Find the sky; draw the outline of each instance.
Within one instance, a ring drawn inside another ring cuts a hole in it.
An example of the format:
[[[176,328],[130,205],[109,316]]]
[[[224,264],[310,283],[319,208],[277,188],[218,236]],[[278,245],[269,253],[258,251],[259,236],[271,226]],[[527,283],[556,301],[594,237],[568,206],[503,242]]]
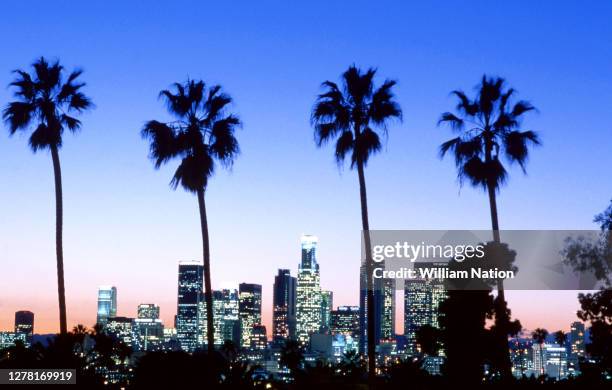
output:
[[[178,260],[201,259],[201,238],[196,197],[168,186],[176,163],[156,171],[147,156],[148,146],[139,133],[147,119],[169,120],[157,93],[171,84],[191,78],[222,86],[235,99],[232,109],[245,123],[237,135],[242,151],[231,172],[219,170],[206,190],[211,246],[213,288],[235,286],[242,281],[263,284],[263,323],[271,328],[272,282],[278,268],[289,268],[295,276],[300,256],[299,238],[304,232],[318,236],[322,288],[334,291],[334,305],[358,305],[360,215],[357,173],[334,163],[332,148],[317,149],[308,117],[321,82],[337,78],[350,65],[378,68],[378,83],[389,77],[398,81],[396,93],[404,114],[403,122],[392,125],[382,153],[371,160],[366,172],[372,229],[485,229],[491,226],[487,198],[482,191],[458,185],[452,160],[439,160],[437,146],[452,136],[449,130],[435,126],[441,113],[453,109],[452,89],[471,92],[484,73],[502,76],[539,110],[525,119],[524,128],[539,131],[544,146],[533,151],[526,176],[514,166],[498,200],[501,229],[594,229],[593,215],[605,209],[611,198],[612,124],[612,3],[605,1],[584,3],[560,1],[464,2],[314,1],[302,2],[260,1],[208,2],[94,2],[77,5],[71,1],[2,3],[0,10],[0,107],[11,99],[11,70],[27,67],[37,57],[59,58],[67,68],[82,67],[87,92],[97,107],[82,116],[83,130],[75,136],[66,133],[60,154],[64,186],[64,253],[69,325],[94,325],[98,285],[112,284],[118,288],[118,315],[135,316],[138,303],[160,304],[163,321],[170,327],[176,310]],[[58,331],[54,231],[53,171],[49,152],[31,153],[25,133],[9,137],[5,125],[0,133],[0,329],[12,329],[15,310],[33,310],[37,334]],[[568,329],[578,307],[575,292],[508,292],[510,307],[526,328]],[[401,333],[401,309],[396,330]]]

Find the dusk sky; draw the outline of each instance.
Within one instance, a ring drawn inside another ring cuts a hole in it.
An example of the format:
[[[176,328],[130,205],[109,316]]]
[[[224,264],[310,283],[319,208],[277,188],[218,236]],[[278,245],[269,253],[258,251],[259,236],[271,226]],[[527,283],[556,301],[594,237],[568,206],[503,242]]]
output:
[[[231,172],[219,170],[208,186],[207,205],[210,230],[213,288],[235,286],[242,281],[263,284],[264,321],[270,331],[273,278],[279,268],[289,268],[295,276],[300,256],[299,238],[304,233],[318,235],[322,288],[334,291],[334,305],[357,305],[361,228],[357,173],[336,166],[331,148],[316,149],[308,117],[322,80],[336,80],[349,65],[378,68],[380,83],[385,78],[398,79],[397,98],[404,112],[404,123],[391,125],[383,153],[370,160],[366,173],[372,229],[486,229],[490,227],[488,200],[482,191],[458,185],[453,161],[438,159],[438,145],[453,136],[448,129],[435,126],[440,114],[456,105],[449,92],[458,88],[470,93],[484,73],[502,76],[540,111],[525,117],[524,129],[539,131],[544,146],[534,150],[525,175],[515,166],[498,200],[501,229],[594,229],[593,216],[607,207],[612,195],[612,43],[612,2],[519,1],[508,4],[488,2],[420,2],[412,5],[359,1],[310,1],[302,3],[277,1],[231,2],[100,2],[85,5],[67,1],[3,3],[1,12],[0,107],[11,99],[11,70],[28,67],[36,57],[58,58],[67,68],[83,67],[86,91],[97,107],[81,117],[84,129],[76,136],[65,134],[61,157],[64,187],[64,250],[69,326],[95,323],[97,286],[111,284],[118,288],[118,315],[135,316],[138,303],[157,303],[168,327],[176,311],[178,261],[202,259],[201,235],[196,197],[180,189],[173,191],[169,185],[176,163],[155,171],[140,131],[145,121],[169,119],[157,94],[172,83],[192,78],[220,84],[236,99],[232,108],[245,123],[237,135],[242,151]],[[11,137],[3,124],[0,139],[0,330],[12,329],[15,310],[34,311],[36,333],[58,332],[53,171],[49,152],[31,153],[24,133]],[[568,329],[578,307],[576,292],[508,292],[510,309],[526,328]],[[396,331],[402,332],[400,309]]]

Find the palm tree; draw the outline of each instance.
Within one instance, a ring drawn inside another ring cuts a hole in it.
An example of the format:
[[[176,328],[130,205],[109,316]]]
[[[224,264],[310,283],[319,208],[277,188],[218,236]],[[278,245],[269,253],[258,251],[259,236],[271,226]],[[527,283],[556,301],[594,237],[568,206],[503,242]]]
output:
[[[456,90],[451,93],[458,98],[456,114],[449,112],[443,113],[437,125],[446,124],[459,135],[443,143],[440,148],[440,154],[442,158],[449,152],[453,153],[458,173],[458,178],[461,186],[466,179],[473,187],[482,187],[488,194],[494,242],[500,243],[500,239],[496,193],[507,180],[507,171],[502,162],[502,156],[511,164],[517,163],[525,174],[530,145],[540,145],[540,139],[534,131],[521,131],[521,124],[523,115],[536,109],[528,101],[520,100],[511,106],[511,101],[516,92],[513,88],[506,89],[504,79],[496,77],[489,78],[485,75],[480,83],[476,97],[472,100],[462,91]],[[499,303],[496,315],[496,323],[500,331],[507,328],[509,318],[502,280],[497,281]],[[507,335],[500,337],[500,348],[507,349]],[[505,374],[510,374],[510,362],[508,357],[504,370]]]
[[[561,330],[560,330],[556,332],[555,331],[554,336],[555,340],[559,345],[561,348],[565,348],[565,344],[567,339],[567,335]],[[561,379],[561,360],[559,361],[558,374],[558,378]]]
[[[544,360],[543,345],[549,333],[546,329],[540,328],[536,328],[532,333],[532,338],[540,347],[540,361],[541,363],[540,374],[544,374]]]
[[[80,69],[74,70],[67,75],[65,69],[56,61],[50,64],[43,56],[32,64],[34,72],[31,74],[23,70],[14,71],[17,76],[10,86],[15,87],[14,95],[17,100],[9,103],[3,112],[3,119],[7,123],[11,135],[20,130],[32,130],[29,140],[29,144],[33,152],[50,149],[54,170],[56,211],[56,251],[60,329],[60,334],[67,334],[67,328],[64,277],[63,246],[62,231],[63,227],[63,206],[61,169],[59,155],[59,150],[62,145],[62,136],[65,128],[74,133],[81,129],[81,122],[72,115],[81,113],[93,106],[91,100],[80,91],[86,84],[77,80],[82,73]]]
[[[371,248],[364,169],[371,155],[381,150],[381,140],[377,131],[387,134],[387,125],[393,119],[401,120],[402,114],[399,104],[395,101],[392,89],[397,83],[392,80],[387,80],[376,89],[373,80],[377,70],[371,68],[363,72],[353,64],[342,74],[342,87],[331,81],[325,81],[321,86],[326,90],[318,96],[311,115],[311,121],[315,130],[315,141],[319,147],[335,139],[335,157],[338,164],[342,164],[348,155],[350,158],[350,169],[357,168],[360,192],[362,226],[366,257],[367,307],[368,329],[367,333],[368,355],[368,371],[370,379],[374,378],[376,365],[375,346],[374,296],[373,291]]]
[[[160,97],[166,101],[168,112],[177,119],[168,123],[152,120],[146,123],[142,131],[142,136],[150,141],[150,156],[157,168],[175,158],[180,159],[180,163],[174,174],[171,185],[175,190],[180,185],[186,190],[197,195],[200,216],[203,252],[203,260],[207,325],[207,343],[209,352],[214,351],[214,337],[208,225],[205,202],[205,192],[210,178],[214,172],[216,161],[226,167],[230,167],[239,152],[239,147],[233,132],[242,124],[236,115],[227,113],[227,107],[232,101],[231,97],[221,91],[221,86],[215,85],[207,88],[203,81],[187,80],[184,84],[174,83],[174,92],[167,90],[160,91]]]

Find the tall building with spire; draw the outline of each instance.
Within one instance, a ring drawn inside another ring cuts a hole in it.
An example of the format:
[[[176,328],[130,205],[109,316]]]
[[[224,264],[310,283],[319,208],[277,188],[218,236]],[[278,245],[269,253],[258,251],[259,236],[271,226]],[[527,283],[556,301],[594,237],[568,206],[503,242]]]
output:
[[[322,324],[321,311],[321,293],[319,267],[316,257],[318,238],[311,235],[305,235],[301,237],[301,261],[298,267],[297,283],[296,314],[297,319],[296,330],[296,335],[299,342],[303,344],[307,343],[311,334],[319,332]]]
[[[273,300],[273,340],[275,344],[282,344],[288,339],[294,339],[296,331],[296,286],[297,282],[296,278],[291,276],[289,269],[279,269],[274,281]]]
[[[199,307],[203,298],[203,266],[202,262],[192,261],[183,261],[179,263],[178,278],[178,293],[176,323],[176,327],[177,339],[180,346],[184,351],[191,352],[198,348],[198,341],[201,330],[199,318]]]

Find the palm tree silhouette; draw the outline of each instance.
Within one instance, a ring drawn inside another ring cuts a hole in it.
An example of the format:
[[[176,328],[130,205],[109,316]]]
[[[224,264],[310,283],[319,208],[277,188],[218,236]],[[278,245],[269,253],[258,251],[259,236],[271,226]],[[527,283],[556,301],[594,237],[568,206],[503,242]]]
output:
[[[233,132],[242,124],[237,116],[226,112],[228,106],[232,101],[231,97],[221,91],[221,86],[215,85],[207,88],[203,81],[187,80],[184,84],[174,83],[175,92],[164,90],[160,92],[160,97],[166,101],[168,111],[177,119],[172,122],[164,123],[154,120],[147,122],[142,131],[142,136],[150,141],[150,156],[157,168],[175,158],[182,160],[172,177],[171,186],[175,189],[180,185],[189,192],[197,194],[200,215],[203,252],[203,260],[207,325],[207,345],[209,353],[214,351],[213,307],[210,268],[210,259],[208,225],[205,202],[205,191],[215,168],[215,160],[225,167],[230,167],[239,152],[239,146]]]
[[[3,112],[3,119],[8,125],[11,136],[19,130],[32,130],[29,140],[29,144],[33,152],[44,150],[50,150],[54,169],[56,210],[56,249],[60,329],[60,334],[67,334],[67,328],[64,277],[63,246],[63,205],[61,169],[59,155],[59,150],[62,145],[62,136],[65,128],[74,133],[81,129],[81,122],[72,115],[81,113],[93,106],[91,100],[80,91],[86,84],[77,80],[82,73],[79,69],[74,70],[67,75],[63,66],[57,61],[50,63],[42,56],[32,64],[34,72],[31,74],[23,70],[14,71],[17,76],[10,86],[15,88],[14,96],[17,100],[9,103]]]
[[[440,156],[444,157],[449,151],[454,155],[460,186],[466,179],[473,187],[481,187],[488,192],[493,236],[495,242],[500,244],[500,239],[496,193],[507,180],[507,172],[501,160],[502,154],[510,164],[517,163],[525,174],[530,145],[540,145],[540,139],[535,131],[521,131],[522,115],[536,109],[528,101],[520,100],[511,106],[510,102],[516,92],[513,88],[506,89],[504,79],[497,77],[489,78],[484,74],[475,97],[472,101],[463,91],[456,90],[451,93],[458,98],[456,114],[449,112],[443,113],[437,125],[446,124],[460,135],[443,143],[440,147]],[[495,322],[500,330],[506,328],[505,324],[509,322],[502,279],[498,281],[498,299],[500,303]],[[510,375],[510,363],[509,356],[503,370],[505,374]],[[500,339],[500,348],[507,349],[507,336]]]
[[[532,333],[532,338],[540,347],[540,362],[541,360],[540,374],[544,374],[544,363],[545,365],[544,358],[543,345],[549,333],[546,329],[540,328],[536,328]]]
[[[375,348],[376,342],[375,337],[374,304],[371,251],[365,178],[364,169],[371,155],[381,150],[382,144],[377,130],[386,135],[388,122],[393,119],[402,119],[402,113],[399,104],[395,101],[392,89],[397,83],[392,80],[386,80],[380,87],[375,88],[373,80],[377,70],[371,68],[364,72],[352,64],[342,75],[342,87],[331,81],[325,81],[321,86],[326,90],[318,96],[311,115],[311,121],[315,130],[315,141],[319,147],[335,139],[335,158],[340,165],[350,155],[351,169],[357,168],[360,192],[362,226],[366,254],[367,306],[368,329],[367,333],[368,357],[368,372],[371,380],[375,375],[376,363]]]
[[[555,331],[554,336],[555,340],[559,345],[561,348],[565,348],[565,344],[567,339],[567,335],[561,330],[560,330],[556,332]],[[561,377],[561,373],[562,369],[561,364],[561,357],[559,361],[558,374],[558,378],[560,381]]]

